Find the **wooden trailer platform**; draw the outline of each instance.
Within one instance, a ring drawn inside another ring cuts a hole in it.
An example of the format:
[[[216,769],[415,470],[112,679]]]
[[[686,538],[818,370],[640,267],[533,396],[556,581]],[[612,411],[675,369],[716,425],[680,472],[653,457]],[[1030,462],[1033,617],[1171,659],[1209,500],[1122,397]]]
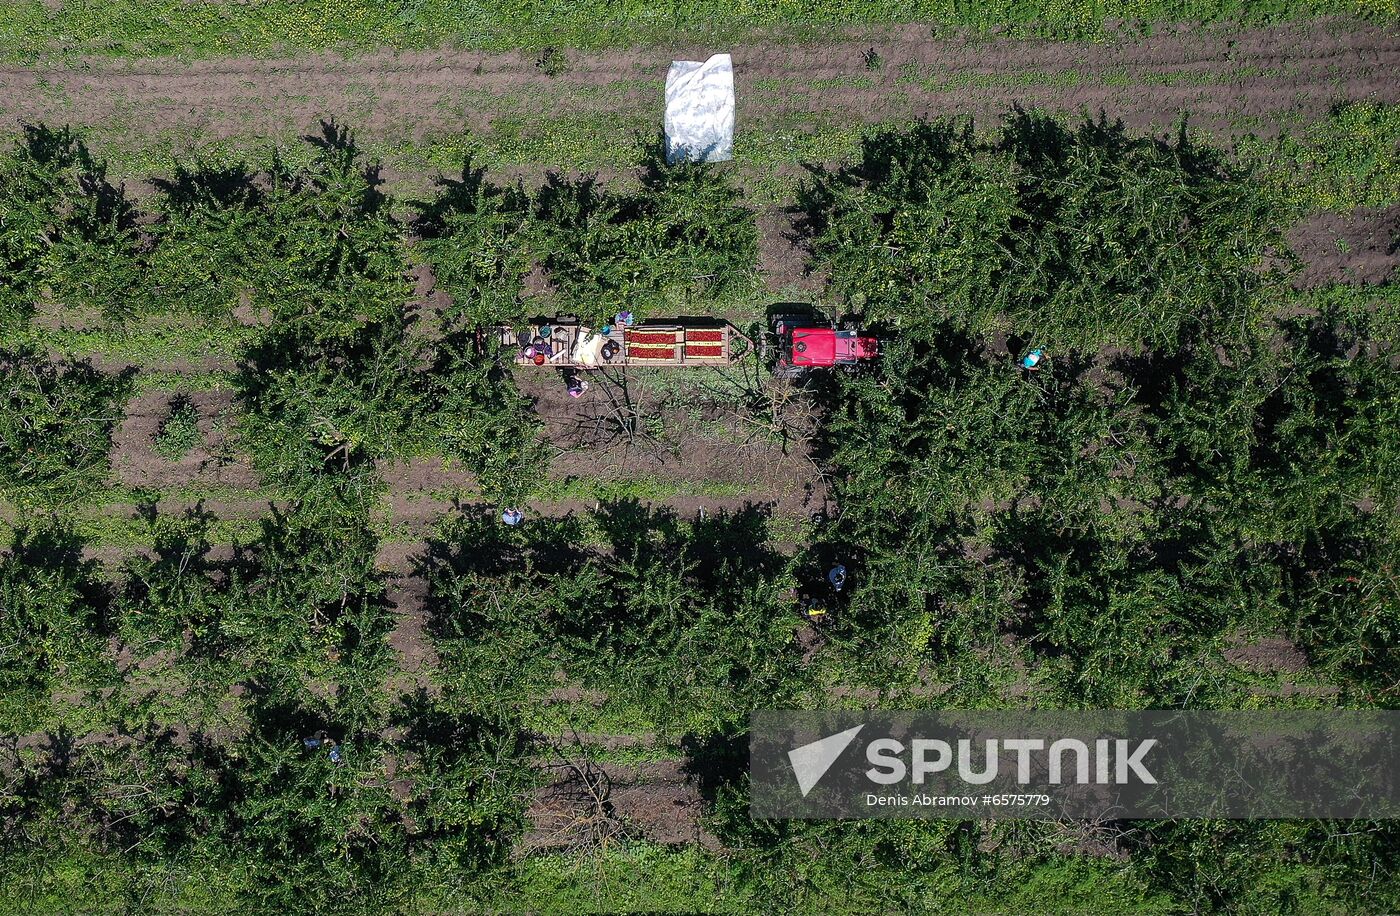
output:
[[[701,366],[730,365],[752,350],[752,342],[726,321],[709,318],[686,318],[652,321],[629,327],[618,324],[597,332],[573,319],[542,319],[535,320],[523,330],[503,327],[498,330],[502,347],[515,349],[514,364],[547,368],[597,369],[612,366]]]

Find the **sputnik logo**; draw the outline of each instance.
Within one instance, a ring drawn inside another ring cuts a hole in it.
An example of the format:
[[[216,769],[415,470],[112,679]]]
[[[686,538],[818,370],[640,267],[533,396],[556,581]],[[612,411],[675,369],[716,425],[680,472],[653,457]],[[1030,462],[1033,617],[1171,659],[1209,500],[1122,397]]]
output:
[[[794,771],[801,794],[805,798],[864,727],[860,725],[788,751],[789,761]]]

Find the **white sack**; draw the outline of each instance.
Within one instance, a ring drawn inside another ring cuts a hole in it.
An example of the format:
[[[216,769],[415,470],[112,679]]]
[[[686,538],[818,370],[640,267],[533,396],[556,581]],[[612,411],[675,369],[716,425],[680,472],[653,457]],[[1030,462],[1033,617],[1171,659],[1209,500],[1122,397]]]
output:
[[[667,159],[672,163],[687,158],[695,161],[718,162],[732,159],[735,103],[732,62],[730,54],[715,54],[703,63],[690,61],[672,61],[666,79],[664,127]]]

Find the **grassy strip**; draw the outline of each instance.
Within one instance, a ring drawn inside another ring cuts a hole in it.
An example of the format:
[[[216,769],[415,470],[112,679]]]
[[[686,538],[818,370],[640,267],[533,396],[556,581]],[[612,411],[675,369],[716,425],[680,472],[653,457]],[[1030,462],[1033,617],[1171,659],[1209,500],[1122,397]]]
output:
[[[232,365],[257,329],[238,324],[204,320],[196,316],[174,312],[164,312],[140,318],[125,327],[31,327],[17,336],[21,342],[79,356],[95,356],[108,363],[130,364],[144,366],[218,363]]]
[[[74,531],[89,549],[133,550],[153,547],[148,524],[137,517],[80,513],[73,517]],[[256,536],[262,519],[260,515],[255,517],[218,519],[212,524],[209,537],[212,544],[219,545],[249,542]],[[383,545],[411,544],[423,540],[423,529],[381,520],[373,528]],[[770,522],[770,532],[775,541],[798,542],[800,521],[776,515]],[[602,548],[610,544],[603,532],[588,516],[583,516],[582,536],[576,543],[581,548]],[[16,524],[13,517],[4,517],[6,506],[0,503],[0,549],[8,549],[13,542]],[[541,725],[580,724],[571,717],[555,718],[541,719]],[[610,713],[598,721],[588,723],[599,731],[616,720]],[[632,722],[633,730],[646,730]],[[615,721],[629,721],[625,715]],[[612,729],[624,732],[628,729]]]
[[[1342,106],[1321,122],[1301,126],[1271,142],[1251,137],[1238,142],[1236,156],[1243,162],[1257,167],[1265,180],[1301,212],[1387,205],[1400,199],[1400,106],[1360,102]],[[660,117],[644,116],[601,119],[591,113],[547,119],[523,116],[482,134],[435,138],[384,150],[385,159],[402,170],[451,173],[467,157],[488,168],[630,169],[638,137],[646,136]],[[735,165],[754,204],[765,206],[789,204],[805,174],[792,171],[796,164],[833,162],[855,158],[864,136],[882,127],[897,127],[906,122],[887,122],[871,125],[830,115],[800,113],[757,124],[737,134]],[[1096,78],[1107,85],[1113,74]],[[1043,73],[1047,79],[1063,76]]]
[[[518,709],[523,727],[542,734],[568,733],[572,730],[593,734],[654,737],[657,729],[655,721],[643,711],[632,705],[606,695],[596,705],[584,699],[572,700],[542,700],[527,708]]]
[[[67,503],[62,512],[88,547],[128,549],[152,546],[150,526],[137,513],[137,506],[150,501],[189,503],[246,501],[261,505],[279,498],[273,491],[194,483],[165,488],[134,488],[113,482],[88,494],[84,501]],[[249,540],[257,531],[263,513],[216,518],[212,525],[209,536],[212,543],[225,544]],[[13,502],[0,497],[0,545],[9,546],[16,528],[29,514],[53,512],[52,507]]]
[[[188,374],[179,372],[163,370],[150,370],[142,368],[135,377],[133,391],[136,395],[159,391],[166,391],[172,393],[188,393],[218,391],[229,391],[233,389],[232,372],[197,372]]]
[[[672,848],[637,841],[591,855],[563,852],[532,855],[517,863],[509,883],[494,892],[472,887],[473,898],[431,898],[422,902],[425,909],[571,914],[581,912],[648,913],[748,913],[772,911],[773,901],[752,861],[691,846]],[[995,882],[954,860],[922,862],[918,881],[909,881],[897,892],[879,893],[882,878],[868,876],[874,886],[862,888],[859,881],[843,882],[815,861],[803,875],[808,892],[786,911],[799,913],[870,912],[870,902],[885,898],[892,912],[906,912],[911,892],[919,896],[913,911],[928,913],[1112,912],[1163,913],[1172,909],[1170,902],[1146,888],[1143,877],[1109,858],[1084,855],[1053,855],[1000,864]]]
[[[976,5],[949,0],[877,0],[856,4],[832,0],[782,0],[734,4],[711,0],[673,0],[665,5],[642,0],[615,0],[607,4],[578,4],[563,0],[510,0],[501,4],[444,0],[386,3],[373,0],[320,0],[314,3],[274,0],[252,3],[189,3],[182,0],[112,0],[98,4],[11,0],[0,30],[0,56],[23,61],[44,53],[201,57],[232,54],[260,55],[333,49],[421,49],[446,45],[495,50],[554,47],[613,48],[679,42],[735,45],[762,27],[765,40],[813,41],[830,37],[830,28],[902,22],[927,22],[934,30],[1008,31],[1012,34],[1098,39],[1112,22],[1235,21],[1258,23],[1331,15],[1353,15],[1381,19],[1394,10],[1385,0],[1025,0],[990,0]]]
[[[72,517],[73,529],[86,547],[93,549],[134,549],[152,547],[150,528],[143,520],[133,517],[79,513]],[[211,525],[209,533],[211,543],[218,544],[247,543],[255,537],[259,530],[259,518],[216,519]],[[16,524],[0,518],[0,547],[8,548],[13,542]]]
[[[359,139],[368,157],[384,162],[387,177],[385,190],[402,201],[433,194],[432,176],[460,174],[464,160],[497,173],[508,169],[522,174],[527,187],[538,184],[550,172],[608,172],[612,180],[630,182],[641,142],[655,134],[661,119],[660,104],[636,111],[606,106],[599,110],[557,112],[545,98],[526,95],[522,104],[492,105],[487,111],[505,107],[509,110],[493,119],[491,129],[477,132],[434,132],[422,136],[407,128],[393,132],[396,137],[412,137],[387,142],[368,132]],[[763,206],[789,202],[798,183],[793,167],[802,162],[829,162],[851,157],[858,148],[864,129],[856,119],[818,113],[790,113],[748,125],[736,135],[735,166],[753,203]],[[293,165],[307,153],[300,139],[309,125],[287,123],[278,133],[237,136],[212,142],[195,134],[177,130],[152,134],[120,121],[84,131],[94,153],[110,163],[113,174],[137,186],[147,177],[169,173],[172,160],[189,160],[192,151],[214,161],[258,160],[271,148]],[[406,217],[414,211],[403,205],[400,213]]]
[[[145,501],[189,503],[210,502],[245,502],[263,504],[285,498],[273,489],[248,489],[195,483],[160,489],[135,488],[113,483],[93,492],[86,501],[70,505],[67,510],[78,532],[90,546],[102,548],[150,547],[150,532],[146,523],[135,515],[136,506]],[[625,480],[589,480],[576,477],[555,481],[547,492],[548,499],[537,502],[533,508],[545,511],[563,501],[610,502],[633,500],[654,503],[693,498],[737,499],[751,494],[751,487],[743,483],[718,481],[676,482],[645,475]],[[257,528],[262,512],[254,516],[220,518],[210,535],[213,543],[230,543],[237,539],[246,540]],[[394,521],[386,515],[375,528],[386,543],[403,543],[421,539],[423,530]],[[19,505],[0,499],[0,544],[8,544],[23,510]],[[590,516],[583,515],[585,545],[600,546],[608,542]],[[421,498],[459,498],[467,504],[480,499],[480,494],[466,488],[450,494],[421,494]],[[775,538],[793,533],[802,521],[774,518]]]
[[[633,746],[605,747],[598,744],[590,744],[586,738],[582,743],[582,748],[574,748],[565,740],[563,748],[565,754],[586,758],[595,763],[624,766],[634,766],[682,760],[685,754],[679,745],[655,744],[640,744]],[[541,754],[538,758],[542,764],[558,764],[558,758],[548,754]]]
[[[134,504],[150,499],[179,501],[183,502],[275,500],[280,498],[276,492],[266,489],[252,489],[195,482],[161,489],[136,488],[114,483],[105,486],[101,492],[102,499],[87,503],[91,507],[109,507],[125,503]]]
[[[520,173],[528,189],[552,171],[605,171],[619,181],[630,181],[640,141],[652,135],[660,121],[659,83],[654,102],[629,111],[630,102],[616,98],[604,117],[596,110],[559,111],[528,91],[510,100],[480,100],[484,110],[495,113],[489,131],[417,135],[409,129],[396,134],[415,138],[390,142],[362,137],[367,155],[382,161],[391,177],[387,190],[406,201],[432,194],[430,176],[459,174],[465,160],[498,174],[505,169]],[[1321,122],[1284,126],[1288,132],[1273,141],[1247,137],[1236,145],[1236,158],[1259,169],[1262,179],[1301,211],[1387,205],[1400,199],[1400,106],[1360,102],[1342,106]],[[798,166],[848,160],[857,156],[863,136],[879,128],[901,126],[903,120],[870,124],[836,113],[790,112],[745,125],[737,134],[735,168],[754,207],[789,206],[807,173]],[[310,153],[298,140],[308,125],[287,124],[280,135],[235,137],[213,142],[177,131],[153,136],[120,122],[86,132],[94,151],[111,162],[114,174],[133,181],[169,172],[171,162],[195,150],[214,161],[257,158],[273,147],[290,163]],[[176,347],[156,341],[159,329],[150,327],[132,343],[109,342],[114,350],[165,346],[171,357],[195,358],[203,346],[208,356],[229,353],[245,329],[204,329],[202,342]],[[1020,81],[1025,74],[1006,76],[938,76],[950,90],[1001,79]],[[1177,77],[1159,73],[1158,79],[1139,78],[1138,85],[1164,85]],[[1072,76],[1046,73],[1033,75],[1057,84]],[[1105,85],[1125,75],[1108,73],[1094,78]]]
[[[755,495],[752,482],[709,480],[692,481],[668,479],[647,475],[618,479],[589,479],[571,475],[551,478],[536,496],[531,504],[535,509],[545,510],[565,502],[604,503],[633,500],[653,503],[696,498],[735,499]],[[483,502],[487,497],[475,487],[465,486],[401,495],[409,501],[431,499],[447,501],[456,500],[466,504]]]
[[[741,498],[753,492],[751,483],[710,480],[677,482],[649,476],[638,477],[619,480],[594,480],[571,477],[550,484],[541,495],[551,502],[572,500],[583,501],[612,502],[628,500],[653,501],[702,497],[725,498]]]
[[[1312,126],[1301,134],[1285,135],[1272,143],[1251,138],[1241,143],[1238,152],[1247,161],[1259,163],[1260,176],[1300,213],[1316,210],[1344,210],[1362,206],[1385,206],[1400,200],[1400,106],[1358,102],[1337,109],[1329,119]]]
[[[674,849],[648,844],[635,844],[610,850],[592,858],[569,853],[553,853],[531,856],[520,862],[507,891],[499,899],[441,900],[446,909],[494,911],[501,906],[505,911],[547,914],[568,914],[586,912],[721,913],[762,912],[763,906],[738,887],[735,874],[728,874],[724,860],[695,847]]]

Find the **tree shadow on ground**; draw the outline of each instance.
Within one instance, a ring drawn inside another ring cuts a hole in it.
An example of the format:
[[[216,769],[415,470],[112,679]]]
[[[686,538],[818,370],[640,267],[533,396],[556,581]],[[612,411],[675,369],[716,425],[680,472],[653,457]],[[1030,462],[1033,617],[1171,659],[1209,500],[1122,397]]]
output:
[[[265,196],[256,183],[257,172],[243,161],[221,164],[197,160],[193,164],[177,163],[170,178],[152,178],[151,182],[163,196],[167,208],[179,212],[190,212],[202,207],[253,210],[262,205]]]

